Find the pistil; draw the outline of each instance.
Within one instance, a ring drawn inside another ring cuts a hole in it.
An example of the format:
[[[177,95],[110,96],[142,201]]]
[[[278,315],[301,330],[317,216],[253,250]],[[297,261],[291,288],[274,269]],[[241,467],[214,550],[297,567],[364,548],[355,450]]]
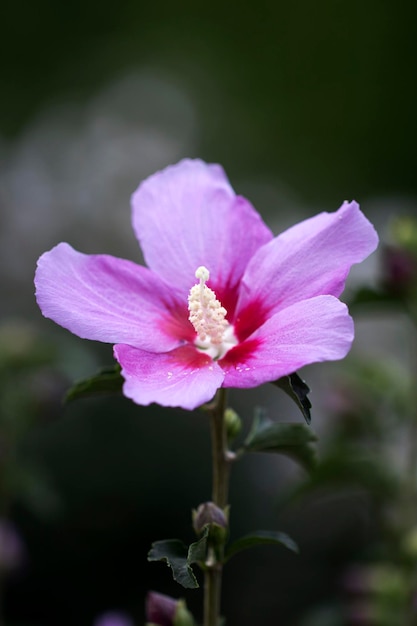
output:
[[[199,341],[204,344],[207,340],[214,345],[219,345],[222,343],[224,334],[229,324],[225,318],[227,314],[226,310],[217,299],[215,293],[206,284],[209,278],[209,271],[204,266],[200,266],[196,271],[195,275],[199,280],[199,284],[194,285],[191,289],[188,299],[189,319],[196,331]]]

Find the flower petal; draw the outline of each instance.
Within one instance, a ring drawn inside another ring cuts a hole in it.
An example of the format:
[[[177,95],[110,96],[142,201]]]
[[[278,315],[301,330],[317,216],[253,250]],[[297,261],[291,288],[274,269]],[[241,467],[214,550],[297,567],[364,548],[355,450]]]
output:
[[[123,390],[124,395],[140,405],[147,405],[154,403],[164,406],[179,407],[191,410],[211,400],[223,382],[224,374],[221,368],[208,355],[198,352],[193,346],[189,345],[178,348],[170,352],[159,354],[147,352],[133,348],[127,345],[115,345],[114,350],[115,357],[122,367],[122,375],[125,379]]]
[[[40,257],[35,278],[37,301],[44,315],[82,338],[112,343],[127,343],[147,350],[160,351],[169,350],[193,339],[195,332],[187,319],[188,311],[174,300],[166,284],[148,269],[125,260],[106,255],[86,255],[76,251],[66,243],[62,243]]]
[[[310,298],[323,294],[339,296],[343,290],[348,273],[352,265],[361,262],[377,248],[378,238],[374,228],[361,211],[357,202],[345,202],[338,211],[331,213],[323,213],[302,222],[286,231],[264,246],[253,256],[244,274],[238,308],[239,312],[245,316],[245,310],[255,301],[262,308],[263,319],[298,300]]]
[[[353,321],[348,312],[346,305],[333,296],[319,296],[314,298],[298,302],[282,310],[274,315],[245,341],[229,351],[219,363],[226,373],[223,387],[254,387],[263,383],[272,381],[289,374],[304,366],[315,362],[341,359],[345,357],[351,346],[354,336]]]
[[[221,293],[237,287],[248,261],[257,249],[272,238],[272,233],[263,222],[260,216],[246,199],[236,196],[223,170],[219,165],[207,164],[200,160],[186,159],[151,176],[140,185],[132,197],[132,216],[134,229],[143,251],[148,266],[174,287],[178,287],[184,299],[195,282],[195,270],[203,264],[210,270],[210,286]]]

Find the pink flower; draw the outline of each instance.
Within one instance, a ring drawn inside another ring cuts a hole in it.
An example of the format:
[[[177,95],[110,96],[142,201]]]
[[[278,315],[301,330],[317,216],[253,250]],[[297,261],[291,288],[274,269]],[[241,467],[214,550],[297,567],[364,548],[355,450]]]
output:
[[[139,185],[132,197],[133,228],[142,248],[147,267],[107,255],[84,255],[63,242],[40,257],[36,274],[37,300],[43,314],[80,337],[114,344],[114,354],[122,369],[125,395],[141,405],[156,404],[192,409],[212,399],[218,387],[250,388],[273,381],[311,363],[344,358],[353,340],[353,323],[346,306],[338,300],[351,266],[365,259],[377,246],[378,236],[355,202],[345,202],[336,213],[322,213],[291,228],[275,238],[248,200],[235,194],[221,166],[186,159],[151,176]]]

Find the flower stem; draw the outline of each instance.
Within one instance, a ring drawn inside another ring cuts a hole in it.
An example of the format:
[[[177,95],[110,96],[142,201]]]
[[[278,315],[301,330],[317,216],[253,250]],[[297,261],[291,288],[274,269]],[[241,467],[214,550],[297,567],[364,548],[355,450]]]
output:
[[[228,443],[225,420],[226,398],[226,390],[221,388],[218,392],[214,402],[210,409],[212,452],[212,500],[215,505],[222,509],[226,508],[228,497],[230,466],[230,456],[228,452]],[[204,586],[204,626],[219,626],[220,614],[221,588],[224,547],[224,540],[221,545],[209,546],[206,564]]]

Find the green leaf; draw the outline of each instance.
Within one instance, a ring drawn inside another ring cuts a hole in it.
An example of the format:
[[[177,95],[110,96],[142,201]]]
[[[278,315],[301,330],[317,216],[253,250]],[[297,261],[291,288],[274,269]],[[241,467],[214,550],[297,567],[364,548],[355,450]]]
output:
[[[188,550],[184,543],[177,539],[164,540],[157,541],[152,544],[151,549],[148,554],[148,561],[166,561],[167,565],[172,569],[173,579],[186,588],[198,588],[199,585],[188,560]]]
[[[201,564],[206,560],[207,548],[207,542],[209,533],[209,529],[207,526],[199,540],[191,544],[188,548],[182,541],[175,539],[157,541],[152,544],[151,549],[148,554],[148,561],[166,561],[167,565],[172,569],[173,579],[186,588],[199,588],[198,582],[191,567],[192,564],[197,563]]]
[[[112,368],[104,369],[92,377],[75,383],[68,391],[64,399],[64,402],[69,402],[79,398],[105,393],[121,393],[124,380],[120,374],[121,369],[118,364]]]
[[[207,526],[203,531],[202,535],[199,540],[189,545],[187,560],[189,564],[203,562],[206,560],[207,548],[207,542],[210,528]]]
[[[317,439],[310,429],[304,424],[289,423],[280,423],[274,422],[258,411],[251,430],[243,445],[243,450],[247,452],[270,452],[279,453],[289,456],[302,465],[308,471],[312,470],[316,463],[316,452],[313,444]]]
[[[296,372],[272,382],[272,383],[280,388],[296,403],[303,415],[308,425],[311,423],[311,414],[310,410],[312,406],[308,396],[310,389],[306,383],[300,377]]]
[[[277,531],[257,531],[255,532],[241,537],[228,547],[225,557],[225,562],[237,553],[245,549],[260,545],[270,544],[277,545],[281,545],[298,554],[299,550],[298,547],[294,540],[285,533]]]

